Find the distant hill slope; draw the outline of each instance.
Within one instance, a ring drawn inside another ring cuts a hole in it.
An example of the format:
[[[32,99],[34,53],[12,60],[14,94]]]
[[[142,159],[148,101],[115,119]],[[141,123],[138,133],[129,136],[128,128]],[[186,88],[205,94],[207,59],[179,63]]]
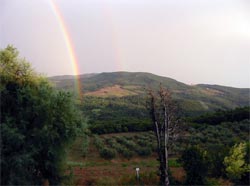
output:
[[[230,109],[242,106],[249,106],[250,100],[250,88],[237,88],[215,85],[207,85],[203,84],[192,86],[179,82],[173,79],[156,75],[150,73],[138,72],[113,72],[111,73],[106,73],[92,74],[80,75],[80,80],[83,88],[82,92],[87,96],[102,97],[116,97],[139,96],[145,94],[145,89],[151,88],[152,89],[157,89],[161,83],[163,87],[164,87],[169,89],[173,94],[174,98],[178,100],[186,111],[191,113],[196,112],[220,109]],[[49,78],[55,85],[58,89],[74,90],[75,84],[75,80],[74,76],[57,76]]]

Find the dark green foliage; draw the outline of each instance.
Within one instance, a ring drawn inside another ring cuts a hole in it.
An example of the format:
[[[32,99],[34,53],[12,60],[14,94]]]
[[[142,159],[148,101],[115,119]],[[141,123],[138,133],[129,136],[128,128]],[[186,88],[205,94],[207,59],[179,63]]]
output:
[[[110,148],[105,147],[101,149],[100,152],[100,156],[105,159],[110,159],[108,160],[112,159],[116,157],[116,151],[115,150]]]
[[[141,156],[150,156],[152,153],[152,151],[150,147],[141,147],[137,149],[136,150],[138,155]]]
[[[129,140],[126,139],[120,143],[122,144],[128,148],[128,149],[133,150],[137,149],[138,147],[136,143],[135,143],[131,140]]]
[[[226,146],[222,144],[212,144],[207,147],[207,153],[206,155],[208,163],[208,174],[213,177],[219,178],[220,177],[224,177],[225,175],[225,167],[223,163],[225,157],[229,152],[229,147]]]
[[[189,135],[178,141],[177,142],[179,147],[184,147],[190,145],[198,145],[206,152],[205,158],[205,162],[207,162],[207,168],[208,170],[207,175],[211,177],[226,177],[225,165],[223,164],[225,156],[228,156],[230,147],[234,145],[235,143],[239,143],[243,141],[249,140],[249,132],[250,120],[243,120],[239,122],[224,122],[216,125],[204,124],[190,124],[191,127],[188,129]],[[239,183],[247,185],[249,185],[245,183],[249,182],[249,176],[247,173],[242,176],[242,181],[239,181]]]
[[[41,184],[43,179],[48,179],[51,184],[59,184],[63,177],[65,155],[65,148],[74,138],[82,127],[81,116],[74,103],[69,93],[55,91],[45,79],[35,74],[31,69],[28,63],[23,60],[18,58],[18,52],[12,47],[8,47],[4,50],[0,51],[0,77],[1,85],[0,89],[1,101],[0,103],[1,107],[1,184],[6,185],[36,185]]]
[[[100,149],[104,147],[104,145],[103,141],[98,135],[94,135],[94,145],[98,148],[96,149]]]
[[[122,148],[124,149],[121,151],[122,156],[127,159],[129,159],[133,157],[134,156],[134,152],[126,148]]]
[[[117,152],[122,154],[122,153],[124,150],[124,146],[123,146],[117,142],[114,138],[108,138],[106,141],[108,145],[112,148],[114,148]]]
[[[193,119],[192,118],[192,122],[199,123],[204,123],[214,125],[216,125],[223,122],[230,122],[241,121],[247,119],[249,120],[250,118],[250,107],[241,107],[233,110],[218,110],[217,112],[213,113],[208,113],[204,115],[202,115]]]
[[[115,148],[115,147],[117,144],[115,139],[113,138],[108,138],[107,137],[106,142],[110,147]]]
[[[245,141],[249,138],[249,134],[250,120],[242,120],[244,121],[236,122],[228,122],[222,123],[218,125],[196,124],[189,128],[190,136],[187,141],[192,145],[197,145],[199,144],[204,147],[209,146],[211,146],[215,144],[226,146],[228,147],[232,145],[241,141]]]
[[[156,144],[152,142],[152,135],[154,135],[150,132],[145,132],[138,135],[132,136],[122,136],[124,135],[109,137],[111,136],[102,136],[94,135],[93,142],[101,155],[101,152],[104,148],[111,149],[117,152],[116,155],[120,155],[125,158],[128,159],[132,158],[132,157],[137,155],[140,156],[149,156],[154,152],[156,148]],[[101,157],[103,157],[102,154]]]
[[[190,147],[184,151],[181,157],[181,161],[185,170],[187,175],[186,178],[186,184],[191,185],[204,185],[205,183],[208,169],[207,168],[207,162],[205,159],[205,155],[199,148],[195,147]]]
[[[97,135],[94,135],[94,140],[93,142],[96,147],[98,150],[101,157],[105,159],[111,159],[115,158],[117,153],[114,147],[115,147],[116,144],[115,144],[113,139],[107,139],[106,143],[110,145],[110,147],[107,147],[105,143],[104,142],[105,140],[101,138]]]
[[[117,97],[107,98],[104,99],[102,98],[89,97],[85,98],[84,104],[82,107],[82,109],[87,116],[89,117],[90,129],[93,133],[99,134],[112,133],[122,132],[143,131],[147,131],[152,129],[150,121],[148,117],[148,114],[143,104],[143,100],[142,98],[130,96],[131,97],[115,98]]]
[[[125,144],[127,141],[125,137],[126,136],[117,136],[116,139],[117,142],[121,144]]]

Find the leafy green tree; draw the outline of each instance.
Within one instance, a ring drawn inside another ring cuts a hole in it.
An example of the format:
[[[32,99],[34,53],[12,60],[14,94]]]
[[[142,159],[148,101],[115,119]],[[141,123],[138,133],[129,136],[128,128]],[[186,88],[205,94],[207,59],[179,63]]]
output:
[[[181,162],[183,163],[183,167],[185,170],[187,175],[186,180],[186,184],[191,185],[204,185],[205,183],[208,170],[207,168],[206,153],[201,150],[200,148],[196,147],[191,147],[183,151],[181,158]]]
[[[240,181],[239,179],[239,184],[244,185],[250,185],[250,142],[247,142],[246,145],[246,150],[245,161],[247,166],[248,164],[248,167],[241,177]]]
[[[213,177],[217,177],[217,178],[225,176],[225,167],[223,163],[224,161],[225,156],[227,155],[229,151],[229,147],[225,146],[225,144],[213,144],[208,146],[207,151],[208,169],[209,175]]]
[[[226,173],[229,178],[236,182],[240,180],[244,174],[248,174],[249,176],[250,168],[249,159],[247,163],[247,157],[246,159],[247,153],[247,144],[245,143],[238,143],[240,144],[235,144],[231,149],[229,155],[224,158],[224,163],[226,167]],[[249,152],[248,153],[249,155]]]
[[[1,100],[0,104],[1,108],[1,185],[35,185],[40,184],[45,180],[54,185],[60,183],[63,178],[64,171],[63,167],[65,158],[65,148],[74,138],[81,129],[82,125],[81,115],[72,99],[71,95],[65,92],[55,91],[48,81],[44,78],[36,74],[25,60],[18,57],[18,52],[13,46],[9,46],[5,49],[0,51],[0,90]]]

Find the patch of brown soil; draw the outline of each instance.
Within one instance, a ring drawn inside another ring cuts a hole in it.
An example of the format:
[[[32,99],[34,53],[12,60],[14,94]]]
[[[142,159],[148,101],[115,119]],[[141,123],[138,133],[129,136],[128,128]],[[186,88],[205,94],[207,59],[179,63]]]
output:
[[[170,172],[171,170],[172,175],[176,180],[180,182],[184,182],[186,174],[184,169],[181,167],[170,167]]]
[[[100,179],[111,178],[114,180],[118,181],[125,177],[134,176],[135,176],[135,171],[134,167],[130,166],[126,167],[122,167],[118,165],[116,166],[103,166],[93,167],[79,168],[75,168],[74,173],[75,176],[77,181],[76,180],[77,185],[85,186],[92,185],[96,185],[96,184]],[[148,169],[146,170],[142,170],[141,173],[142,175],[145,171],[149,171]]]
[[[74,168],[74,173],[76,181],[76,185],[86,186],[95,185],[100,185],[100,181],[105,182],[109,184],[114,183],[111,185],[116,185],[119,183],[125,183],[123,182],[134,178],[136,174],[135,169],[138,165],[140,168],[140,175],[144,176],[149,174],[153,172],[153,177],[146,177],[142,180],[146,183],[151,183],[152,186],[152,181],[157,178],[156,172],[157,170],[157,166],[149,166],[151,167],[141,165],[140,163],[143,159],[135,157],[130,160],[120,159],[111,160],[108,164],[104,164],[105,160],[94,162],[97,164],[96,166],[82,167],[83,168],[77,167]],[[171,167],[170,169],[173,177],[180,182],[184,181],[185,177],[185,172],[183,168],[179,167]],[[144,158],[149,160],[156,159],[151,157],[149,158]],[[97,163],[102,161],[103,165]],[[143,185],[149,185],[145,184]]]
[[[120,97],[132,95],[136,95],[137,93],[133,91],[127,90],[122,87],[119,85],[115,85],[113,86],[102,88],[96,91],[86,93],[85,95],[101,97],[106,97],[113,96]]]
[[[213,96],[216,95],[221,95],[225,94],[221,91],[215,89],[207,88],[206,89],[202,89],[201,92],[207,95]]]

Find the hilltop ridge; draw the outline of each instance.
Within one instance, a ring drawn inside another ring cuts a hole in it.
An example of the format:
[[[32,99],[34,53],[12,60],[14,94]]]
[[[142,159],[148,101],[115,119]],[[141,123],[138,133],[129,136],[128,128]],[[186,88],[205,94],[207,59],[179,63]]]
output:
[[[185,110],[194,111],[226,109],[230,109],[242,106],[249,106],[249,102],[250,88],[237,88],[218,85],[201,84],[193,85],[188,85],[174,79],[145,72],[128,72],[123,71],[119,72],[107,72],[91,74],[83,74],[78,77],[83,87],[82,91],[83,95],[88,96],[105,98],[112,97],[117,97],[140,96],[144,95],[147,88],[155,89],[159,88],[160,83],[164,87],[168,89],[173,93],[173,97],[178,100],[185,108]],[[75,76],[55,76],[49,78],[51,82],[53,82],[58,89],[72,90],[73,92],[75,85]]]

